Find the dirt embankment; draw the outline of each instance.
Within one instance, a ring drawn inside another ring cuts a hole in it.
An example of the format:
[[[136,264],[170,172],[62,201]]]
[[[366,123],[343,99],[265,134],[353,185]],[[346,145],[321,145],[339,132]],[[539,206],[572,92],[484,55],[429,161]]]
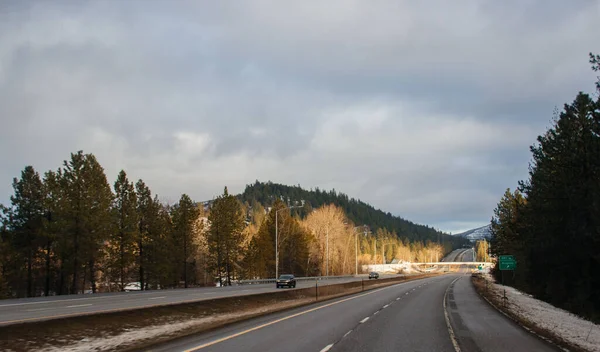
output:
[[[376,288],[392,285],[401,282],[439,275],[440,274],[421,274],[403,277],[374,280],[368,280],[300,289],[286,290],[260,294],[223,298],[125,311],[98,314],[19,324],[0,327],[0,344],[2,350],[15,352],[36,350],[64,352],[73,351],[95,351],[130,350],[144,347],[175,338],[205,331],[243,320],[274,312],[292,308]]]

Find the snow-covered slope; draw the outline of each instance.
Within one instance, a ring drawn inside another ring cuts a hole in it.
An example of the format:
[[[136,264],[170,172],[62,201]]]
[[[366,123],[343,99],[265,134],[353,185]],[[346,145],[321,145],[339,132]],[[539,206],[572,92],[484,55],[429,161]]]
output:
[[[454,235],[457,236],[464,237],[472,241],[475,241],[484,239],[489,240],[491,236],[490,225],[487,225],[482,227],[466,231],[466,232],[461,233]]]

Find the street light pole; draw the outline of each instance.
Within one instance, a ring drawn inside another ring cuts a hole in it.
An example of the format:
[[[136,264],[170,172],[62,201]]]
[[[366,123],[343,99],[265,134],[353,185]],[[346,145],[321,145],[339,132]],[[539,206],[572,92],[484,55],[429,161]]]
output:
[[[358,243],[357,239],[358,235],[358,232],[356,232],[355,235],[355,276],[359,275],[358,274]]]
[[[356,232],[356,229],[363,227],[365,227],[365,225],[360,225],[362,226],[357,226],[353,228],[353,230],[355,233],[355,276],[359,275],[358,274],[358,243],[357,239],[358,235],[358,232]]]
[[[329,276],[328,271],[329,273],[329,257],[328,242],[329,224],[327,224],[326,231],[326,274],[327,278]]]
[[[276,279],[279,277],[278,272],[278,210],[275,211],[276,217],[276,234],[275,253],[276,259],[275,257],[276,265],[276,273],[275,277]]]

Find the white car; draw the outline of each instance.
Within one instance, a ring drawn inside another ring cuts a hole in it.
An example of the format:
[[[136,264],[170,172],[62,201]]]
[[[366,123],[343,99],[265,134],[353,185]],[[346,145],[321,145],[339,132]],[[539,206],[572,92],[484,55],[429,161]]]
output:
[[[124,290],[126,292],[135,291],[139,291],[141,290],[141,286],[140,282],[132,282],[125,285]]]

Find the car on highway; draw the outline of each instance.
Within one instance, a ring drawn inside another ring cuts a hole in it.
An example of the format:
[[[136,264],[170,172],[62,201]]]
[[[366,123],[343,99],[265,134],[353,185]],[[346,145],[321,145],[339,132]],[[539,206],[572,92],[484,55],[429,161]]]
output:
[[[140,282],[131,282],[127,284],[126,284],[123,289],[126,292],[136,291],[140,291],[141,290],[141,286]]]
[[[285,274],[284,275],[280,275],[280,276],[276,281],[276,288],[278,288],[286,286],[291,288],[295,288],[296,286],[296,280],[294,276],[295,275]]]
[[[369,279],[377,279],[379,278],[379,274],[376,272],[370,272],[369,275]]]

